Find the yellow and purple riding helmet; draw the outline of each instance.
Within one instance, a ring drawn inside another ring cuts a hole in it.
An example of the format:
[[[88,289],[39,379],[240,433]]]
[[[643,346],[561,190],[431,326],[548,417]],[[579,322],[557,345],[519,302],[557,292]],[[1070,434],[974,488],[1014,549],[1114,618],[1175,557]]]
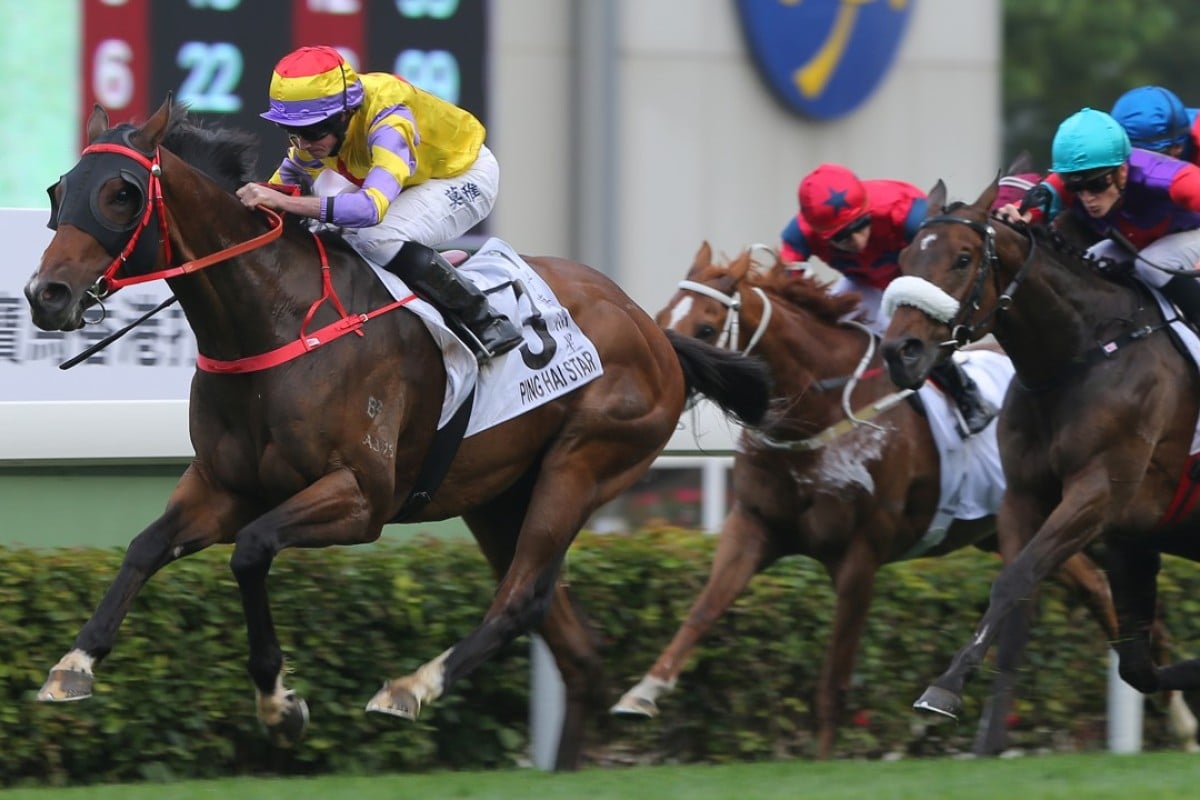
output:
[[[323,46],[300,48],[283,57],[277,64],[272,75],[269,91],[270,107],[261,117],[284,127],[301,128],[318,124],[344,111],[360,106],[363,101],[363,85],[353,68],[334,47]]]

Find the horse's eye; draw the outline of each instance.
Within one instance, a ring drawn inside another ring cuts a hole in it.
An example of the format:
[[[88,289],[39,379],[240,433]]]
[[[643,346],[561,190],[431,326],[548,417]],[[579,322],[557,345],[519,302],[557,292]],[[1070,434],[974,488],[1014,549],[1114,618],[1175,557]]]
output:
[[[695,338],[703,341],[710,342],[714,340],[716,336],[716,330],[711,324],[702,324],[697,327]]]
[[[118,190],[113,196],[113,202],[122,205],[126,205],[135,201],[135,192],[131,187],[125,186]]]
[[[961,253],[956,259],[953,268],[957,270],[965,270],[972,264],[972,256],[968,253]]]

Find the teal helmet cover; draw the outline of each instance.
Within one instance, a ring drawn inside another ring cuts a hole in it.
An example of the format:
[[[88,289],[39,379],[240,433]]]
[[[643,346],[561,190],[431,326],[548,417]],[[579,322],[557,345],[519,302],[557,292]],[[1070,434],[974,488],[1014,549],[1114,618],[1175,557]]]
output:
[[[1077,173],[1116,167],[1125,163],[1131,152],[1130,138],[1123,127],[1110,114],[1090,108],[1084,108],[1069,117],[1060,124],[1052,143],[1052,171],[1061,174]]]

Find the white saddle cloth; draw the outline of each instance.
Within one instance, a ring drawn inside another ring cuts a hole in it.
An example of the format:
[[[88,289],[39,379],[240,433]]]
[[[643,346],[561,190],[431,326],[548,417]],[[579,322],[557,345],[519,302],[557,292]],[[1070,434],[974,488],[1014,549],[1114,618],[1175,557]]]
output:
[[[1005,487],[996,438],[996,419],[992,420],[984,430],[965,439],[960,436],[952,399],[931,383],[927,381],[918,392],[925,408],[930,428],[940,456],[941,491],[938,508],[927,531],[903,558],[917,558],[941,542],[954,519],[979,519],[996,513]],[[977,385],[984,399],[998,409],[1003,405],[1004,396],[1015,371],[1008,356],[986,350],[958,351],[953,356]]]
[[[525,344],[479,367],[472,352],[447,327],[441,314],[424,300],[416,299],[405,306],[421,318],[443,352],[447,377],[442,413],[437,427],[443,427],[463,403],[473,387],[479,385],[465,436],[482,432],[589,383],[604,373],[596,346],[586,337],[537,273],[506,242],[492,237],[469,259],[458,267],[459,272],[486,293],[493,308],[522,328]],[[372,264],[373,269],[395,298],[403,298],[412,293],[400,278]],[[538,330],[525,323],[533,321]]]
[[[1170,325],[1173,332],[1179,336],[1197,368],[1200,369],[1200,340],[1192,328],[1181,320],[1175,319]],[[1156,299],[1166,319],[1172,319],[1179,316],[1174,307],[1159,290],[1153,287],[1148,287]],[[1196,430],[1194,431],[1189,454],[1194,455],[1200,451],[1200,419],[1198,419]]]

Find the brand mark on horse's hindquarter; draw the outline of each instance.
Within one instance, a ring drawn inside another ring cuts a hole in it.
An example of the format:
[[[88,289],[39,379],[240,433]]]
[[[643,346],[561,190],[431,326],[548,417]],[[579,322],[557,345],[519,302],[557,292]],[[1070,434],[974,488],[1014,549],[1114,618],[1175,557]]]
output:
[[[366,410],[368,417],[373,419],[383,410],[383,405],[381,401],[373,397],[368,397]]]

